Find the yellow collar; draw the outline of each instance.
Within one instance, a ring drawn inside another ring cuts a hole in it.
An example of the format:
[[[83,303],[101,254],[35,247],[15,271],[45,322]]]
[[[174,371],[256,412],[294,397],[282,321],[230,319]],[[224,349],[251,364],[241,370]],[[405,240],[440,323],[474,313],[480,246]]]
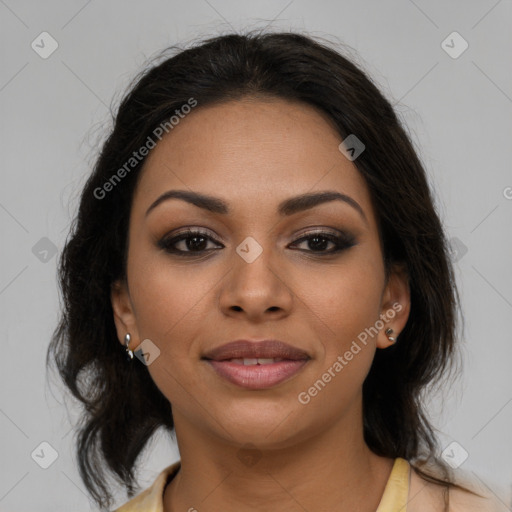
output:
[[[410,471],[410,465],[404,458],[396,458],[379,505],[376,512],[406,512],[409,489]],[[180,467],[180,460],[163,469],[151,486],[113,512],[163,512],[163,495],[166,485],[175,475]]]
[[[382,497],[376,512],[396,512],[394,511],[406,512],[409,492],[410,478],[410,465],[408,461],[398,456],[395,460],[391,473],[389,477]]]

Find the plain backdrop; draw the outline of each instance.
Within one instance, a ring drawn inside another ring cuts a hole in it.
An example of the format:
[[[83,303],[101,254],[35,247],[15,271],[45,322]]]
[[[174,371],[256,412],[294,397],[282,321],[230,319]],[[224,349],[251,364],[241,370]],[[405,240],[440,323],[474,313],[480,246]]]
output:
[[[93,511],[79,476],[74,455],[72,424],[78,412],[71,401],[63,399],[61,382],[55,378],[50,390],[46,383],[45,357],[49,340],[57,321],[59,306],[56,266],[81,190],[110,122],[109,105],[116,105],[127,84],[149,58],[164,47],[222,33],[257,28],[303,32],[349,45],[356,52],[357,62],[378,83],[406,125],[426,167],[435,194],[437,206],[451,241],[465,317],[464,374],[455,384],[431,401],[431,412],[444,447],[450,446],[458,458],[468,456],[459,469],[474,473],[494,492],[504,492],[504,511],[512,505],[512,380],[510,368],[512,353],[511,321],[512,317],[512,193],[511,150],[512,74],[510,65],[512,6],[511,0],[451,1],[434,0],[350,1],[262,0],[255,2],[228,0],[68,1],[0,0],[0,88],[1,150],[0,226],[1,230],[0,297],[2,357],[0,361],[0,511]],[[159,471],[179,457],[174,443],[158,435],[144,454],[140,483],[142,489],[152,483]],[[118,506],[127,498],[118,492]]]

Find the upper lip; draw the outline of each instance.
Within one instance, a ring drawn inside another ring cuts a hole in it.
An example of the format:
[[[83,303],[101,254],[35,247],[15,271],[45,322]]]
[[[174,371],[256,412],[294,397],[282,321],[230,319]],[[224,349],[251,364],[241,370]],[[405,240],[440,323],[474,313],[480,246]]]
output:
[[[203,358],[217,361],[233,359],[252,358],[275,358],[293,360],[303,360],[311,358],[306,352],[281,341],[272,339],[272,340],[251,341],[247,340],[236,340],[215,348],[205,353]]]

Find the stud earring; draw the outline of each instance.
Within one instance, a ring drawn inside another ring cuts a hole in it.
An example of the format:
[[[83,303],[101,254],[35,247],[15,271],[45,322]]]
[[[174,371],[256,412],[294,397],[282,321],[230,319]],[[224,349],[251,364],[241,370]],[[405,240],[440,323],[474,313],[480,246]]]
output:
[[[129,349],[129,344],[131,340],[131,337],[129,333],[128,332],[125,336],[124,340],[125,344],[128,362],[132,360],[134,356],[133,351]]]
[[[396,338],[391,336],[392,333],[393,335],[393,329],[389,328],[385,331],[385,333],[389,340],[393,343],[395,343],[396,339]]]

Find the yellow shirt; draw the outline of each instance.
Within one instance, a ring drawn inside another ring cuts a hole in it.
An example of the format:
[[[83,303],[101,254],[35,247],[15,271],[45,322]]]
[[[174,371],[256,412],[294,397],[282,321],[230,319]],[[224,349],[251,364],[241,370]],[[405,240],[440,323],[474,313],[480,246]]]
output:
[[[425,484],[425,481],[413,472],[408,461],[400,457],[395,459],[392,469],[376,512],[442,512],[444,507],[440,502],[438,491],[433,492],[431,487]],[[163,512],[163,496],[166,485],[173,478],[180,468],[180,461],[179,461],[163,469],[151,486],[113,512]],[[496,500],[490,496],[480,498],[460,490],[454,489],[450,494],[450,512],[505,512],[509,511],[502,499]]]
[[[407,512],[407,502],[409,489],[410,473],[410,465],[404,458],[396,458],[382,497],[380,503],[376,512]],[[158,476],[151,486],[113,512],[163,512],[163,495],[166,484],[173,478],[179,469],[180,465],[180,460],[164,469]]]

